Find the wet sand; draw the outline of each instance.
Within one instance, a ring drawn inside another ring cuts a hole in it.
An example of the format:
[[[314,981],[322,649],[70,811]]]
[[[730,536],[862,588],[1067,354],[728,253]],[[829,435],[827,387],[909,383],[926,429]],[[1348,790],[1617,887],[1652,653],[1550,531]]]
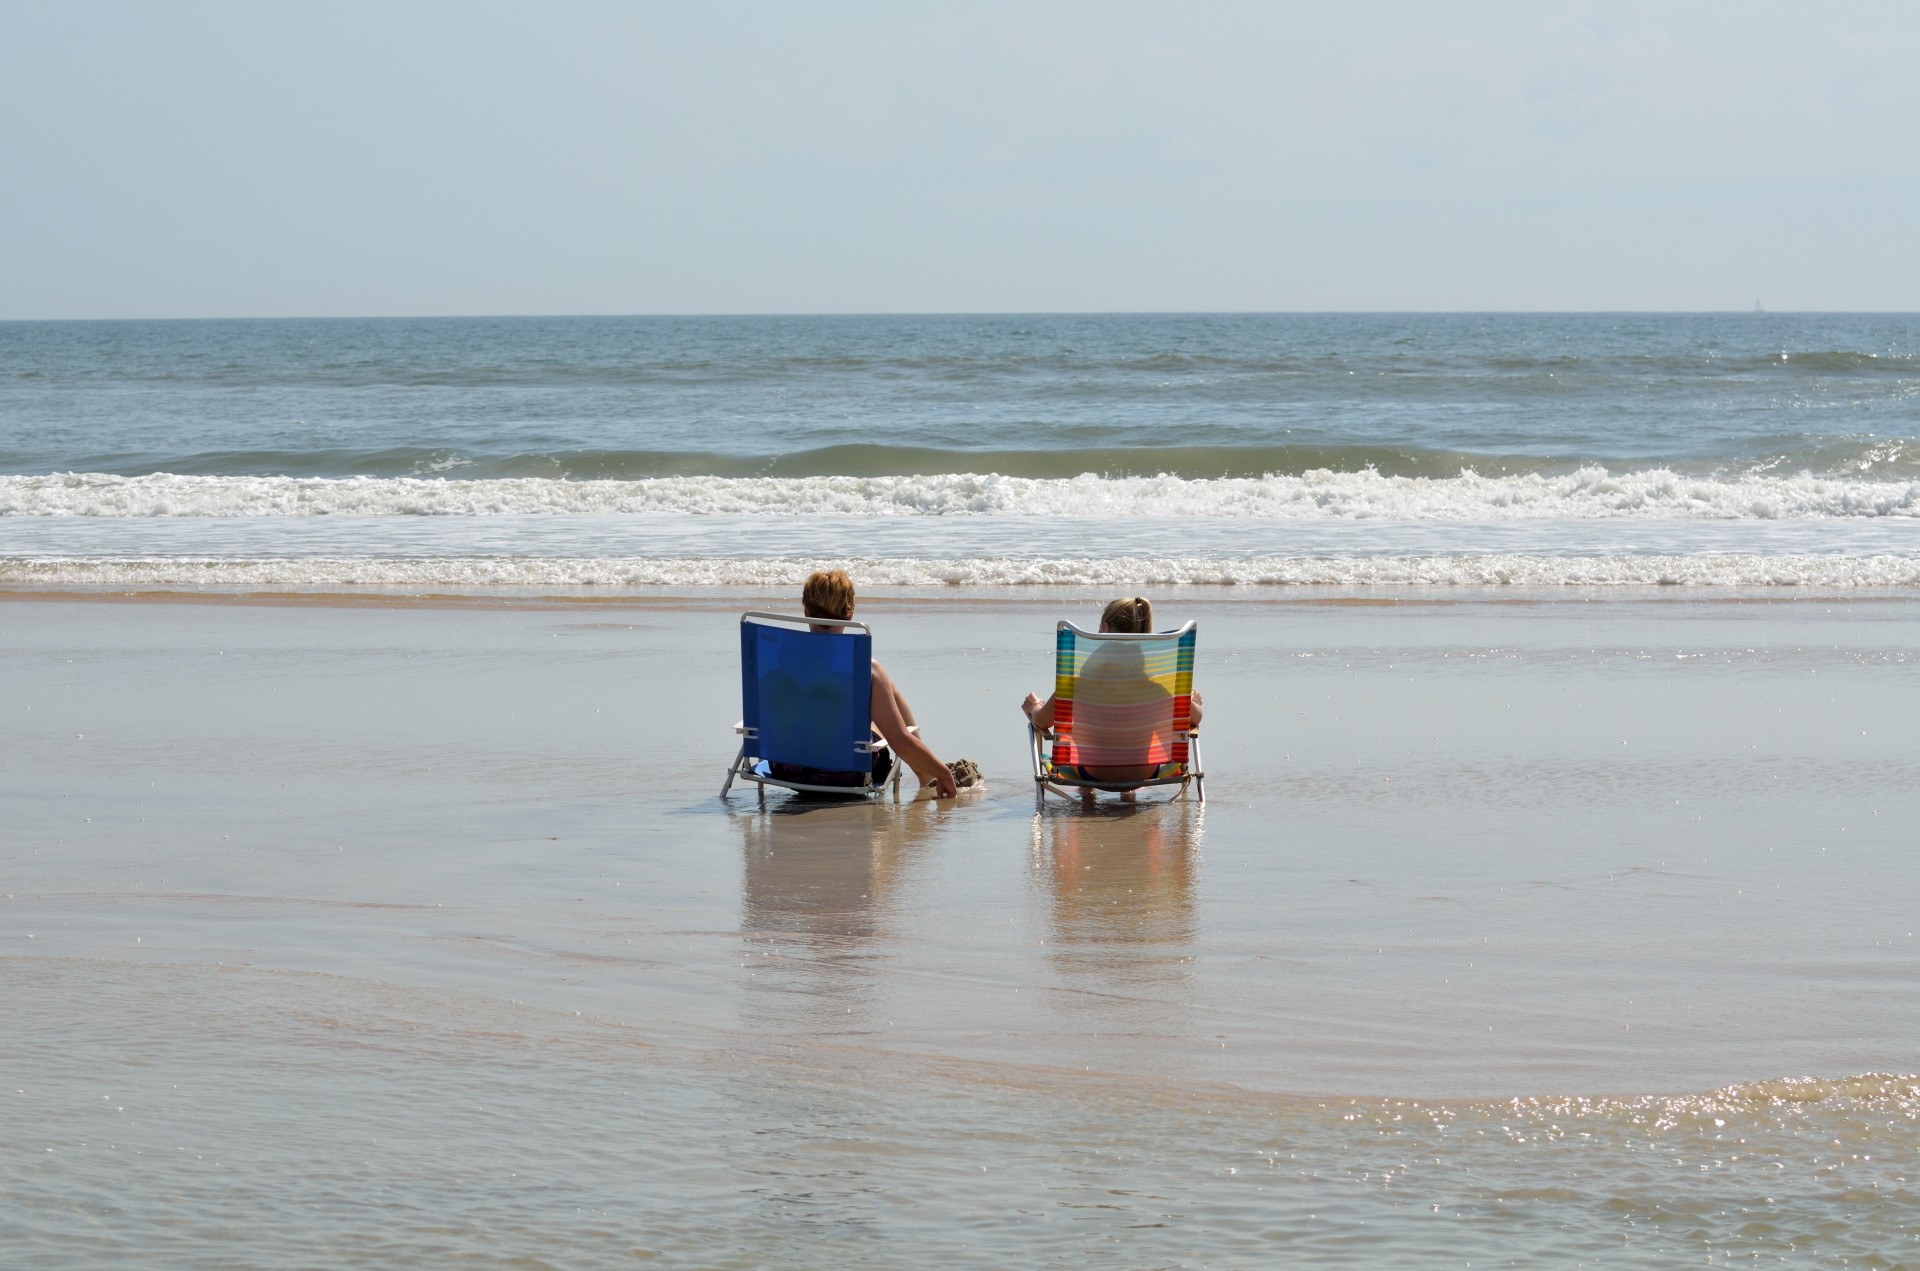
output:
[[[1814,1077],[1820,1100],[1867,1105],[1882,1169],[1913,1155],[1912,1098],[1900,1084],[1844,1087],[1851,1074],[1909,1072],[1920,1040],[1920,954],[1911,920],[1920,743],[1914,600],[1465,595],[1377,604],[1202,596],[1163,602],[1163,620],[1201,620],[1197,684],[1207,696],[1208,804],[1035,808],[1016,703],[1047,684],[1052,621],[1087,610],[1084,598],[1024,593],[969,604],[919,593],[863,602],[880,657],[908,691],[937,752],[979,761],[991,784],[955,804],[827,805],[717,794],[737,712],[734,615],[778,601],[750,594],[552,604],[470,596],[451,604],[107,603],[61,596],[2,606],[0,1007],[14,1023],[0,1047],[14,1130],[0,1160],[21,1240],[64,1241],[107,1208],[139,1230],[169,1185],[201,1198],[197,1173],[153,1174],[147,1155],[225,1160],[172,1249],[256,1248],[221,1221],[214,1182],[244,1177],[266,1213],[384,1183],[403,1195],[389,1256],[426,1262],[477,1246],[423,1236],[438,1203],[454,1229],[512,1231],[498,1255],[549,1237],[561,1202],[626,1207],[575,1250],[586,1266],[642,1245],[684,1263],[740,1205],[753,1214],[712,1262],[898,1261],[919,1246],[988,1263],[1105,1240],[1178,1262],[1124,1223],[1158,1213],[1187,1244],[1232,1262],[1281,1230],[1307,1241],[1325,1212],[1376,1225],[1355,1260],[1418,1265],[1428,1195],[1491,1216],[1494,1194],[1545,1172],[1568,1197],[1531,1200],[1537,1257],[1610,1246],[1648,1156],[1688,1157],[1656,1124],[1773,1105],[1754,1082]],[[1454,1163],[1377,1211],[1323,1180],[1356,1173],[1350,1108],[1376,1140],[1437,1099],[1449,1123],[1501,1127],[1504,1152],[1480,1160],[1424,1139],[1358,1171],[1391,1173],[1422,1153]],[[1541,1129],[1549,1160],[1512,1143],[1516,1096],[1600,1100],[1585,1132],[1619,1142],[1587,1152]],[[1221,1201],[1197,1181],[1281,1149],[1317,1163],[1288,1199]],[[1892,1190],[1881,1218],[1833,1227],[1829,1249],[1876,1250],[1907,1237]],[[1022,1195],[1058,1220],[1082,1202],[1124,1210],[1042,1239],[1014,1215]],[[319,1205],[301,1221],[351,1263],[381,1260]],[[1853,1134],[1823,1110],[1774,1157]],[[871,1207],[907,1183],[926,1188],[911,1219]],[[1806,1232],[1832,1225],[1818,1194],[1801,1189]],[[1161,1200],[1115,1200],[1110,1191],[1148,1181]]]

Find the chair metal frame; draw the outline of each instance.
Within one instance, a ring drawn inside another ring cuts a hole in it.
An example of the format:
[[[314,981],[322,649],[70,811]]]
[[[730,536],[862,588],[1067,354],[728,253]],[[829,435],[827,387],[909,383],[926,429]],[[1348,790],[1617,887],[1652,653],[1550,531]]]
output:
[[[1046,794],[1052,792],[1064,798],[1071,797],[1069,791],[1105,791],[1121,793],[1152,787],[1179,786],[1179,792],[1165,800],[1186,799],[1190,784],[1197,802],[1205,803],[1204,770],[1197,726],[1175,735],[1188,743],[1188,758],[1185,775],[1135,781],[1107,782],[1089,780],[1071,781],[1048,774],[1044,743],[1055,740],[1054,731],[1037,729],[1029,717],[1027,724],[1030,758],[1036,791],[1036,807],[1044,808]],[[1197,630],[1197,621],[1190,621],[1174,631],[1146,633],[1089,632],[1065,619],[1056,624],[1056,631],[1071,630],[1077,639],[1140,642],[1180,637]]]
[[[719,797],[726,798],[736,780],[751,782],[757,786],[760,800],[764,804],[766,787],[770,785],[794,791],[871,799],[891,788],[894,799],[898,802],[902,760],[896,753],[889,777],[876,784],[871,777],[871,755],[877,751],[890,749],[884,740],[876,737],[864,743],[856,743],[854,750],[866,759],[868,766],[865,785],[827,785],[799,782],[754,772],[751,767],[763,757],[756,754],[749,760],[748,750],[758,739],[758,730],[746,726],[743,718],[734,725],[734,732],[743,740],[729,768]],[[779,614],[766,611],[747,611],[740,616],[743,627],[751,622],[791,624],[804,627],[825,626],[843,630],[856,629],[872,638],[871,628],[866,623]],[[871,688],[871,673],[869,668],[869,692]]]

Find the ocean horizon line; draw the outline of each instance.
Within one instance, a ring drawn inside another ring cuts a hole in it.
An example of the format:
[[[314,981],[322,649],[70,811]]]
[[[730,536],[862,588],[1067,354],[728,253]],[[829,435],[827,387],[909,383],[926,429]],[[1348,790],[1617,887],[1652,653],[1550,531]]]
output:
[[[1733,317],[1920,317],[1920,309],[1751,308],[1738,306],[1723,308],[1546,308],[1524,309],[1493,308],[1213,309],[922,309],[618,311],[567,310],[514,312],[298,313],[28,317],[0,317],[0,325],[147,323],[506,321],[539,320],[839,319],[1042,318],[1402,317]]]

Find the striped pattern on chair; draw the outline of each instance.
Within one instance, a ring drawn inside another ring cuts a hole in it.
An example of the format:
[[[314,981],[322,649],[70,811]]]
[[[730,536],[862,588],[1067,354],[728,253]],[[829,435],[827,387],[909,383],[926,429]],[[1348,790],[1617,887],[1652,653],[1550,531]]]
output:
[[[1104,639],[1063,624],[1057,632],[1053,751],[1048,764],[1050,774],[1068,780],[1084,780],[1079,769],[1089,765],[1096,767],[1157,766],[1156,780],[1178,780],[1186,774],[1196,631],[1191,624],[1180,631],[1149,639]]]

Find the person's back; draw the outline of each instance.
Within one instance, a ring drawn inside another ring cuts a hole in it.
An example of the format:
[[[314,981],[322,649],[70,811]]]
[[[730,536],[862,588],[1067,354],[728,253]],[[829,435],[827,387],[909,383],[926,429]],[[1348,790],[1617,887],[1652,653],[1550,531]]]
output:
[[[895,755],[913,769],[922,786],[933,786],[938,797],[957,797],[958,789],[954,775],[917,734],[915,718],[904,696],[876,658],[872,663],[871,725]],[[843,570],[815,571],[802,587],[803,615],[830,623],[852,621],[856,594],[850,577]],[[820,630],[835,629],[823,625]]]
[[[1134,641],[1104,641],[1076,668],[1072,728],[1073,748],[1082,774],[1092,781],[1115,783],[1150,780],[1171,754],[1172,724],[1169,689],[1149,672],[1141,643]],[[1109,602],[1102,614],[1100,630],[1103,634],[1150,634],[1153,629],[1152,605],[1143,596]],[[1058,704],[1052,696],[1044,702],[1030,693],[1022,705],[1035,727],[1044,733],[1052,728]],[[1198,693],[1191,694],[1189,726],[1197,726],[1202,711]]]
[[[1098,781],[1146,780],[1171,755],[1172,693],[1148,673],[1145,657],[1139,643],[1114,641],[1103,643],[1080,665],[1075,682],[1073,741],[1083,771]]]

